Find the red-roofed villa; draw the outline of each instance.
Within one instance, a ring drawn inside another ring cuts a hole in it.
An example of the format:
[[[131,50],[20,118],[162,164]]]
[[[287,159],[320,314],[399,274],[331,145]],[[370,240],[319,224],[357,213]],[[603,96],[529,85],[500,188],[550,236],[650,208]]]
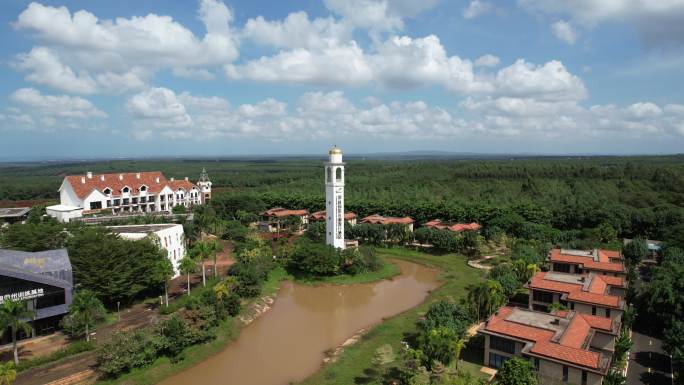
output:
[[[593,272],[602,275],[606,275],[625,278],[627,273],[624,264],[624,260],[619,251],[615,251],[600,249],[596,249],[588,251],[582,250],[575,250],[555,248],[551,250],[547,259],[549,262],[553,271],[567,273],[579,274]]]
[[[478,231],[481,229],[481,225],[475,222],[467,223],[446,222],[439,219],[435,219],[425,223],[423,226],[428,228],[440,230],[449,230],[454,232],[473,231]]]
[[[514,357],[530,359],[537,371],[541,384],[567,383],[581,385],[597,385],[601,384],[610,367],[614,351],[614,340],[619,330],[619,324],[609,318],[594,316],[574,311],[563,311],[550,314],[512,307],[502,307],[477,329],[485,338],[485,365],[499,369],[507,359]]]
[[[616,322],[620,322],[625,306],[624,296],[626,287],[624,279],[620,277],[607,276],[591,273],[582,275],[553,272],[537,272],[524,286],[529,289],[529,307],[534,310],[541,311],[549,311],[550,304],[559,303],[571,310],[586,314],[609,318]]]
[[[308,210],[302,209],[286,209],[281,207],[277,207],[265,211],[260,214],[261,219],[259,223],[259,229],[262,231],[272,233],[278,233],[289,230],[300,231],[308,225],[309,219],[309,214]],[[294,218],[299,218],[299,222],[296,229],[291,228],[297,219]]]
[[[60,204],[52,206],[46,208],[47,213],[63,222],[67,222],[72,218],[80,217],[84,214],[101,212],[107,210],[114,214],[161,212],[170,212],[173,207],[181,205],[187,207],[206,203],[211,197],[211,183],[205,170],[203,169],[199,180],[196,184],[189,181],[187,177],[182,180],[168,179],[159,171],[147,172],[96,174],[89,172],[83,175],[71,175],[65,177],[59,189],[60,195]]]
[[[326,211],[318,211],[313,213],[309,217],[309,221],[313,222],[324,221],[326,220]],[[345,212],[344,217],[345,222],[351,225],[351,226],[355,226],[357,222],[357,214],[353,212]]]
[[[373,214],[375,215],[368,216],[362,219],[360,223],[377,224],[387,225],[394,224],[399,224],[406,225],[412,233],[413,229],[414,219],[407,217],[385,217],[377,214]]]

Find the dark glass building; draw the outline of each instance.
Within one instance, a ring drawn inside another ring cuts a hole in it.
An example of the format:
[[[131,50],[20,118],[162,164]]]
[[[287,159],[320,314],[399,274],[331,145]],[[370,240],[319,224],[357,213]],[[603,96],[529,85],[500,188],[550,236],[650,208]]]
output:
[[[48,334],[57,329],[59,322],[67,312],[72,299],[73,284],[72,269],[66,249],[49,250],[38,252],[28,252],[0,249],[0,304],[7,299],[26,301],[28,308],[34,311],[34,317],[30,322],[33,328],[32,335],[20,335],[21,338]],[[8,343],[11,333],[3,333],[0,344]]]

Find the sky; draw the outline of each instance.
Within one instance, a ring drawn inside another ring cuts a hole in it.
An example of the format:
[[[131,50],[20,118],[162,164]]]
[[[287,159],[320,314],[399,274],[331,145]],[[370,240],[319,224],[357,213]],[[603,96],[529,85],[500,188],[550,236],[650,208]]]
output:
[[[293,1],[237,0],[161,1],[1,1],[0,10],[0,159],[181,156],[220,156],[262,154],[324,154],[334,143],[349,153],[381,153],[415,151],[526,154],[657,154],[684,153],[684,0],[305,0]]]

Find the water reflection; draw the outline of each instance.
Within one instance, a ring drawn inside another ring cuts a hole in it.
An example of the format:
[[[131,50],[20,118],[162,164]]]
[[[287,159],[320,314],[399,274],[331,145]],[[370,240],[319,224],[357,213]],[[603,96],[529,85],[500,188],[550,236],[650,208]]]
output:
[[[206,385],[279,385],[300,381],[315,372],[320,366],[324,357],[324,352],[341,344],[359,330],[379,322],[384,318],[397,314],[419,304],[426,297],[427,293],[438,285],[435,271],[407,262],[397,261],[402,271],[401,275],[393,279],[375,283],[345,286],[308,286],[284,283],[272,309],[243,330],[239,338],[219,354],[163,382],[162,385],[183,385],[196,383]]]

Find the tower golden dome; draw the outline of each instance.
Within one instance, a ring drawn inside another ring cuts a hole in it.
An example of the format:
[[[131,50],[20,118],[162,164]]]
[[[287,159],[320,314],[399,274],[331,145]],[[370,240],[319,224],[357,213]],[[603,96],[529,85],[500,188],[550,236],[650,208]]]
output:
[[[339,148],[335,146],[329,152],[330,155],[337,154],[342,154],[342,150]]]

